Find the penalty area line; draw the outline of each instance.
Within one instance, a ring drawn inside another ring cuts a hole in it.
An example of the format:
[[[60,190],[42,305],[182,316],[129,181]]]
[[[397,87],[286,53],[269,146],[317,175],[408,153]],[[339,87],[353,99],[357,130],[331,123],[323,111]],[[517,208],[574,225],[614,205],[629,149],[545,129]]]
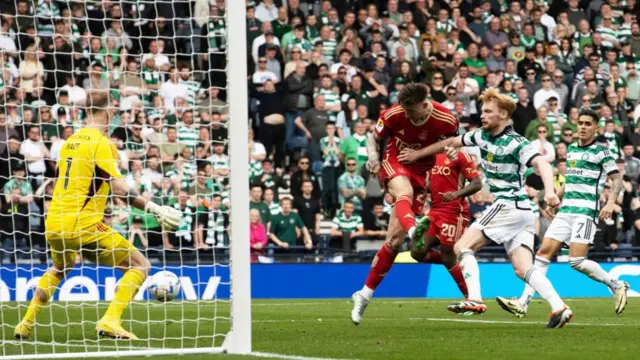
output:
[[[314,357],[310,357],[290,355],[281,354],[277,353],[259,352],[252,352],[247,355],[251,356],[269,358],[273,358],[289,360],[346,360],[348,359],[326,358]]]

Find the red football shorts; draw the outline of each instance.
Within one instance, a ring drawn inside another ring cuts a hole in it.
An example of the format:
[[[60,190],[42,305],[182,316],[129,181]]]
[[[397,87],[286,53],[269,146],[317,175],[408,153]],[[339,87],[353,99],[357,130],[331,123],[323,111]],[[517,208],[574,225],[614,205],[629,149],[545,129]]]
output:
[[[427,195],[426,186],[426,171],[419,173],[414,170],[410,170],[394,158],[389,157],[382,161],[379,174],[382,185],[386,188],[390,180],[396,177],[401,176],[408,178],[413,188],[413,193],[412,208],[415,214],[422,214]]]
[[[466,214],[462,214],[455,212],[449,212],[442,210],[430,210],[428,214],[431,221],[427,234],[438,238],[440,242],[441,246],[453,246],[460,238],[468,224],[469,220]]]

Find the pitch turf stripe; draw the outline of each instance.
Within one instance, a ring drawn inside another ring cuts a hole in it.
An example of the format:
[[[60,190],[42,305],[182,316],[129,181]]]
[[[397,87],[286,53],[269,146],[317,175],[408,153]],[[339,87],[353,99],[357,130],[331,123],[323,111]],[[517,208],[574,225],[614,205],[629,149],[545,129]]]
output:
[[[290,355],[286,355],[277,353],[255,352],[253,352],[247,355],[252,356],[268,358],[272,358],[292,360],[341,360],[343,359],[332,358],[310,357]]]

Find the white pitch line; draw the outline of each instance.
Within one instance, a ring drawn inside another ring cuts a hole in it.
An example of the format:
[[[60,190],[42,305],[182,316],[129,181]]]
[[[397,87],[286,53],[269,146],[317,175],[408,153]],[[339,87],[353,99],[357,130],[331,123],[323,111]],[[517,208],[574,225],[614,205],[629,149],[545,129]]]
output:
[[[118,350],[148,350],[154,348],[134,346],[121,345],[117,346],[113,345],[98,345],[94,343],[92,344],[77,344],[71,343],[49,342],[34,342],[26,341],[10,340],[6,340],[1,343],[4,344],[13,345],[22,347],[35,346],[45,346],[60,347],[93,348],[97,349],[102,348]]]
[[[433,318],[411,317],[404,320],[413,321],[451,322],[453,322],[487,324],[505,324],[528,325],[546,325],[548,322],[534,321],[498,320],[465,319],[453,318]],[[274,319],[262,320],[253,320],[254,323],[312,323],[333,322],[349,322],[349,318],[317,318],[319,319],[278,320]],[[567,324],[573,326],[600,327],[640,327],[640,324],[630,324],[622,323],[618,324],[614,323],[572,323]],[[365,318],[366,321],[382,321],[403,320],[402,318]]]
[[[330,305],[342,303],[351,303],[350,299],[345,298],[343,299],[335,299],[335,301],[309,301],[297,299],[293,299],[291,302],[281,303],[275,303],[263,302],[269,300],[259,299],[254,299],[252,306],[257,307],[282,306],[295,306],[318,305]],[[441,303],[448,303],[455,302],[457,299],[425,299],[423,300],[405,300],[407,301],[399,300],[373,300],[371,304],[418,304]],[[593,298],[568,298],[563,300],[566,302],[570,302],[593,301]],[[532,301],[543,301],[540,299],[535,299]]]
[[[469,319],[461,319],[439,318],[410,318],[408,320],[421,321],[452,322],[473,323],[496,324],[510,324],[533,325],[546,325],[548,322],[534,321],[527,321],[505,320],[491,320]],[[571,322],[566,325],[569,326],[576,326],[599,327],[636,327],[640,326],[639,324],[613,323],[577,323]]]
[[[347,360],[345,359],[330,358],[310,357],[290,355],[287,355],[275,353],[257,352],[253,352],[248,355],[251,356],[270,358],[273,358],[289,360]]]

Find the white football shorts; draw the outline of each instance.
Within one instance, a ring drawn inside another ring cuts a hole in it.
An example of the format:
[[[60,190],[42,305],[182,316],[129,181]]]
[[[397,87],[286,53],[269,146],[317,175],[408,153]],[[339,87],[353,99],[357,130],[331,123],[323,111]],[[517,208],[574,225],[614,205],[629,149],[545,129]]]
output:
[[[535,228],[535,217],[533,213],[530,209],[519,209],[512,203],[498,201],[485,211],[484,215],[473,223],[470,227],[481,231],[487,239],[493,242],[504,246],[508,255],[520,246],[524,246],[533,252]]]

